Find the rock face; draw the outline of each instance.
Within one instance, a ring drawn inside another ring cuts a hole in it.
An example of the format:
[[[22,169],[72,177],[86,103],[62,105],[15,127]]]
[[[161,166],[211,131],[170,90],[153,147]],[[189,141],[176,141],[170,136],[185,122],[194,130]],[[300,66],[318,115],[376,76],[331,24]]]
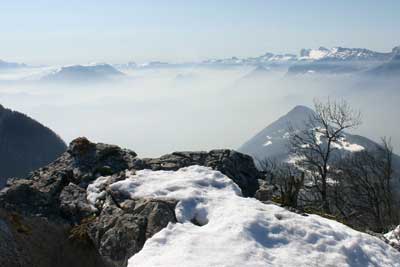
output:
[[[29,172],[46,165],[58,158],[67,148],[62,139],[49,129],[38,122],[21,113],[7,109],[0,105],[0,160],[1,164],[0,173],[0,189],[4,186],[6,178],[15,177],[23,177],[27,176]]]
[[[92,143],[85,138],[78,138],[71,143],[68,150],[59,158],[49,165],[32,173],[27,179],[13,180],[0,193],[0,266],[126,266],[128,259],[142,248],[146,240],[165,227],[171,222],[176,222],[175,213],[176,199],[133,199],[111,189],[110,184],[126,178],[126,169],[132,172],[143,169],[162,170],[173,170],[192,165],[204,165],[220,171],[229,177],[241,187],[244,196],[253,196],[258,189],[258,180],[261,176],[255,167],[251,157],[229,150],[215,150],[208,152],[177,152],[154,159],[139,159],[135,152],[112,145]],[[95,204],[88,199],[87,187],[100,177],[107,178],[100,184],[103,193],[97,200]],[[70,265],[59,264],[65,258],[69,260]],[[43,246],[38,244],[39,240],[47,243]],[[41,262],[37,255],[48,260]],[[39,235],[45,236],[36,240]],[[3,247],[4,242],[10,245]]]

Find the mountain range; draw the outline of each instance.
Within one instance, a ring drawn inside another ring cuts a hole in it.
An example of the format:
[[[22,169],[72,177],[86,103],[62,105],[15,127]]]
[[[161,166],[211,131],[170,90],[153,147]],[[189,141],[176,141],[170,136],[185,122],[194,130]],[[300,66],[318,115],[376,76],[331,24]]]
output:
[[[398,63],[398,58],[400,54],[400,45],[387,52],[379,52],[363,48],[356,48],[336,47],[330,48],[320,47],[316,49],[302,49],[298,55],[286,53],[282,54],[266,53],[260,56],[243,58],[235,57],[210,59],[198,62],[172,63],[157,61],[152,61],[142,64],[138,64],[132,61],[125,64],[95,64],[64,66],[43,77],[42,80],[47,81],[66,81],[79,82],[86,81],[90,82],[97,81],[106,81],[124,75],[122,71],[128,69],[155,69],[195,67],[219,68],[241,66],[249,66],[275,68],[284,68],[289,75],[310,74],[346,74],[351,73],[386,75],[397,77],[400,71],[400,67]],[[0,69],[12,69],[28,66],[22,63],[13,63],[0,60]]]
[[[275,68],[283,67],[288,69],[288,74],[292,75],[321,73],[319,74],[342,74],[355,73],[368,74],[376,68],[381,69],[376,71],[383,72],[389,68],[389,75],[399,71],[399,67],[391,63],[396,56],[400,54],[400,45],[394,48],[389,52],[379,52],[363,48],[354,48],[336,47],[330,48],[320,47],[316,49],[302,49],[298,55],[290,54],[280,54],[266,53],[260,56],[244,58],[234,57],[218,59],[209,59],[201,62],[181,63],[151,62],[141,65],[130,63],[122,66],[122,68],[133,68],[137,69],[146,68],[169,68],[194,66],[223,68],[224,67],[249,66]],[[388,67],[385,67],[386,64],[392,64]],[[120,64],[117,68],[121,68]]]
[[[383,62],[389,60],[400,52],[400,46],[398,46],[393,48],[391,52],[378,52],[363,48],[353,48],[337,47],[329,48],[321,47],[317,49],[302,49],[298,55],[292,54],[282,54],[266,53],[263,55],[256,57],[252,57],[244,58],[234,57],[222,59],[209,59],[198,64],[202,65],[220,65],[224,66],[247,65],[253,65],[257,66],[261,65],[280,64],[288,64],[318,62],[336,62],[359,61],[364,62],[368,61],[377,62]]]

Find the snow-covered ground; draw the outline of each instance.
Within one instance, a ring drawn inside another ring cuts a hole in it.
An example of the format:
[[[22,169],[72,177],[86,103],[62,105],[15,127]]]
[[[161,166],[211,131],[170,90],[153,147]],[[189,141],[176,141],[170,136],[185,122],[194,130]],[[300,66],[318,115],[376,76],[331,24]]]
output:
[[[175,171],[158,171],[142,170],[133,175],[128,172],[129,178],[111,185],[113,190],[119,190],[129,193],[131,197],[172,198],[180,200],[176,209],[178,223],[169,225],[147,241],[143,249],[129,260],[128,266],[200,266],[340,266],[400,266],[400,253],[379,239],[356,231],[342,224],[314,215],[304,216],[290,212],[275,205],[266,205],[254,199],[242,197],[239,187],[223,174],[205,167],[192,166]],[[92,190],[97,194],[102,193],[97,190]],[[105,182],[103,178],[99,183]]]

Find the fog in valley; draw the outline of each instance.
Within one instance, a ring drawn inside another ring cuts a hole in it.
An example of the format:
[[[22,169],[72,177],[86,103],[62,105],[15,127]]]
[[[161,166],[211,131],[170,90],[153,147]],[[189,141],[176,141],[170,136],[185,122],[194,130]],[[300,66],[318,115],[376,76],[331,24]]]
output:
[[[365,75],[352,74],[326,75],[313,74],[297,75],[287,75],[287,68],[258,68],[254,66],[235,66],[217,67],[195,66],[180,66],[160,68],[124,68],[118,69],[126,75],[106,81],[93,81],[77,82],[63,81],[53,82],[42,79],[53,70],[46,67],[24,68],[0,71],[0,103],[6,107],[25,113],[52,129],[68,142],[79,136],[85,136],[94,141],[114,144],[134,150],[142,157],[150,157],[181,150],[207,150],[217,148],[237,148],[261,130],[297,105],[306,105],[312,107],[313,99],[345,99],[355,108],[361,111],[364,124],[353,132],[378,141],[383,136],[391,137],[396,152],[400,152],[400,130],[398,120],[400,97],[399,90],[400,84],[398,79],[371,79]]]

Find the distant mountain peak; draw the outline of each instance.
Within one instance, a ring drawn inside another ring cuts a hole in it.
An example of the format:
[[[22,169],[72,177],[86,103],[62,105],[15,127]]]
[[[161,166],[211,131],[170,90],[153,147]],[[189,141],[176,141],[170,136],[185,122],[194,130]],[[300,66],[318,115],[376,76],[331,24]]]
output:
[[[285,115],[287,116],[293,114],[301,113],[305,113],[309,114],[315,112],[312,109],[304,105],[298,105],[296,106]]]
[[[0,59],[0,69],[5,69],[20,68],[27,67],[27,65],[23,63],[8,62]]]
[[[103,81],[116,76],[120,76],[125,75],[116,69],[112,66],[108,64],[104,63],[92,63],[87,65],[76,65],[64,66],[55,72],[45,77],[44,76],[44,80],[51,81],[72,81],[76,82],[99,81]]]
[[[299,105],[292,108],[289,112],[270,124],[242,145],[238,150],[243,153],[248,154],[255,158],[257,160],[263,160],[267,158],[274,158],[280,161],[291,162],[290,160],[293,159],[293,155],[288,148],[291,128],[295,130],[309,130],[308,127],[310,127],[307,122],[310,117],[316,113],[310,108],[303,105]],[[342,156],[348,153],[360,151],[364,149],[375,149],[378,145],[365,137],[344,133],[343,137],[335,144]]]
[[[385,60],[389,59],[392,54],[391,52],[386,53],[378,52],[363,48],[349,48],[337,46],[337,47],[328,48],[322,47],[317,48],[319,49],[302,49],[300,52],[300,59],[304,60],[321,61],[336,61],[359,60]]]

